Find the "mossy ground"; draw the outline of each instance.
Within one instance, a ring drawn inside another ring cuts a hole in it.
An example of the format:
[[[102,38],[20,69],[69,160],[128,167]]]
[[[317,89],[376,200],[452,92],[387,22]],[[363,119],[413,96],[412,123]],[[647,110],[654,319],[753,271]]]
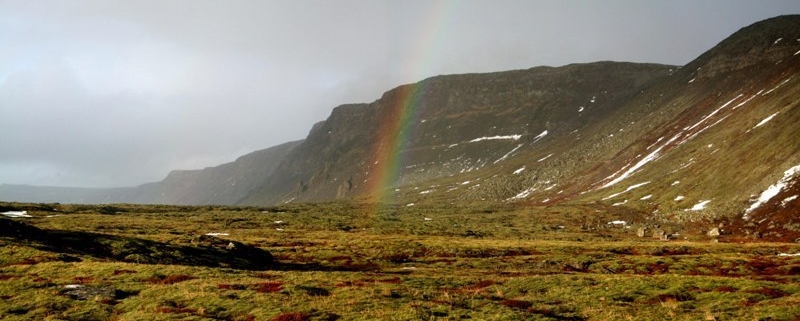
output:
[[[140,264],[122,259],[76,252],[61,253],[30,239],[0,237],[0,318],[6,320],[458,320],[796,320],[800,314],[800,256],[778,256],[779,253],[800,253],[800,245],[781,243],[712,243],[709,238],[685,233],[685,239],[666,242],[635,237],[635,229],[609,227],[602,221],[613,217],[579,215],[588,208],[522,209],[511,206],[427,207],[383,206],[335,203],[294,205],[270,208],[185,207],[116,205],[109,207],[55,205],[57,213],[44,206],[29,211],[35,218],[17,220],[47,231],[68,231],[116,236],[104,240],[115,243],[143,239],[158,245],[160,258],[170,254],[172,264]],[[172,244],[210,232],[229,233],[218,238],[249,244],[270,252],[279,263],[256,270],[197,264]],[[87,299],[72,296],[66,285],[81,285],[85,289],[112,289]]]

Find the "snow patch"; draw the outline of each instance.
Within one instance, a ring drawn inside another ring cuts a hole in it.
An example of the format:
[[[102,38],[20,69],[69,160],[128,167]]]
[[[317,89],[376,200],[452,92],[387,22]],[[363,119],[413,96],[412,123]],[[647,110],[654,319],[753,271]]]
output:
[[[685,196],[680,195],[678,196],[673,200],[676,201],[680,201],[686,198],[685,197]]]
[[[777,39],[773,42],[773,45],[778,44],[783,39],[782,37]]]
[[[627,225],[627,222],[623,220],[615,220],[607,223],[607,225]]]
[[[762,96],[768,95],[769,94],[780,87],[785,84],[793,78],[791,77],[788,78],[773,88],[762,94]]]
[[[612,206],[620,206],[625,204],[629,201],[627,200],[622,201],[624,202],[620,202],[612,204]]]
[[[513,174],[517,175],[521,173],[525,170],[525,166],[522,167],[514,171]]]
[[[653,151],[623,173],[619,176],[612,180],[601,186],[601,188],[605,188],[614,185],[627,178],[637,170],[646,164],[658,158],[660,153],[662,149],[670,143],[676,140],[680,135],[676,135],[664,144]],[[605,179],[608,179],[616,175],[616,173],[611,176]]]
[[[790,202],[793,201],[798,198],[798,195],[795,195],[788,197],[784,199],[781,203],[781,206],[784,207]]]
[[[743,96],[743,94],[739,94],[739,95],[735,97],[718,108],[709,114],[707,115],[698,122],[695,124],[689,127],[688,130],[695,128],[703,123],[708,119],[713,116],[733,102]]]
[[[775,112],[775,113],[767,117],[754,126],[753,129],[754,129],[761,126],[765,124],[771,120],[777,115],[779,114],[779,112]]]
[[[215,236],[213,237],[220,236],[228,236],[231,234],[227,233],[212,232],[204,234],[207,236]]]
[[[681,183],[679,180],[677,180],[673,182],[670,186],[675,186]]]
[[[537,162],[541,162],[551,157],[552,156],[554,155],[552,153],[538,160],[537,161]]]
[[[580,113],[584,111],[584,107],[582,106],[578,108],[578,112]]]
[[[749,220],[749,215],[755,210],[778,194],[783,190],[792,178],[800,172],[800,165],[797,165],[785,171],[783,177],[775,184],[770,186],[765,190],[761,193],[756,202],[751,205],[745,212],[743,216],[743,220]]]
[[[703,200],[696,204],[691,208],[686,211],[699,211],[705,209],[706,205],[712,201],[710,200]]]
[[[800,256],[800,252],[798,253],[779,253],[778,256],[781,257],[787,257]]]
[[[523,199],[527,197],[533,192],[537,189],[534,187],[532,187],[522,191],[513,197],[512,197],[506,200],[510,201]]]
[[[483,137],[477,138],[470,141],[469,142],[469,143],[478,142],[486,140],[518,140],[523,136],[521,135],[509,135],[501,136],[497,135],[499,136]]]
[[[434,190],[425,190],[418,193],[422,195],[430,193]]]
[[[413,203],[409,203],[405,205],[407,206],[405,207],[410,207],[416,205]]]
[[[500,158],[493,162],[493,164],[495,164],[506,159],[508,157],[513,153],[523,146],[523,144],[520,144]]]
[[[639,199],[641,200],[647,200],[651,198],[652,198],[652,196],[654,195],[650,194],[645,196],[641,198]]]
[[[536,140],[538,140],[542,138],[548,134],[548,132],[549,131],[545,130],[543,132],[533,138]]]
[[[29,218],[33,217],[26,212],[28,211],[8,211],[0,213],[0,214],[8,217],[17,218]]]
[[[601,199],[603,200],[607,200],[615,197],[630,191],[639,187],[644,186],[650,183],[650,181],[649,181],[637,184],[635,184],[630,186],[625,190],[621,192],[610,195],[605,198]]]

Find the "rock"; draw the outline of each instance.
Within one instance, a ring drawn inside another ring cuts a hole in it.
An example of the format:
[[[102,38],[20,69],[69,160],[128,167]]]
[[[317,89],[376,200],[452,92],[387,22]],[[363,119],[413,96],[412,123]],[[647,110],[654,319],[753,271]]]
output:
[[[72,284],[66,286],[65,284],[63,294],[75,300],[87,300],[91,299],[108,300],[113,300],[117,298],[117,292],[114,288],[105,286],[88,286]]]
[[[707,235],[710,237],[716,237],[720,236],[720,229],[717,227],[715,227],[707,232]]]
[[[639,237],[645,237],[645,236],[647,232],[647,228],[645,227],[639,227],[637,230],[636,235]]]

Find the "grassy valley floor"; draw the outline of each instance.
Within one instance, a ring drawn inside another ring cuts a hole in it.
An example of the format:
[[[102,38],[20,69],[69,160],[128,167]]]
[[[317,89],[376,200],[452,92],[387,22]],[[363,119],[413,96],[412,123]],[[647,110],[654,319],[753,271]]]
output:
[[[30,218],[0,219],[0,320],[600,320],[797,320],[800,315],[800,255],[800,245],[784,243],[748,243],[718,242],[696,231],[675,229],[673,241],[636,237],[637,229],[648,224],[583,207],[557,208],[520,208],[511,206],[425,207],[383,206],[331,203],[262,208],[149,206],[128,205],[100,206],[66,205],[1,204],[7,209],[27,210]],[[626,226],[606,222],[626,219]]]

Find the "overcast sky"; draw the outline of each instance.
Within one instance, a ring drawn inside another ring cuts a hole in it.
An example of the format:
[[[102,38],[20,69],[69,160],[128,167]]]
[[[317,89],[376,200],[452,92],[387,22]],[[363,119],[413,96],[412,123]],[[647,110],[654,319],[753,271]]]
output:
[[[382,1],[230,0],[0,0],[0,183],[93,187],[130,186],[162,179],[171,169],[197,169],[229,162],[246,153],[304,137],[314,123],[326,119],[333,107],[348,102],[372,102],[394,86],[441,74],[496,71],[604,60],[647,62],[684,65],[741,27],[776,15],[800,13],[800,1],[674,0],[585,1],[423,0]]]

